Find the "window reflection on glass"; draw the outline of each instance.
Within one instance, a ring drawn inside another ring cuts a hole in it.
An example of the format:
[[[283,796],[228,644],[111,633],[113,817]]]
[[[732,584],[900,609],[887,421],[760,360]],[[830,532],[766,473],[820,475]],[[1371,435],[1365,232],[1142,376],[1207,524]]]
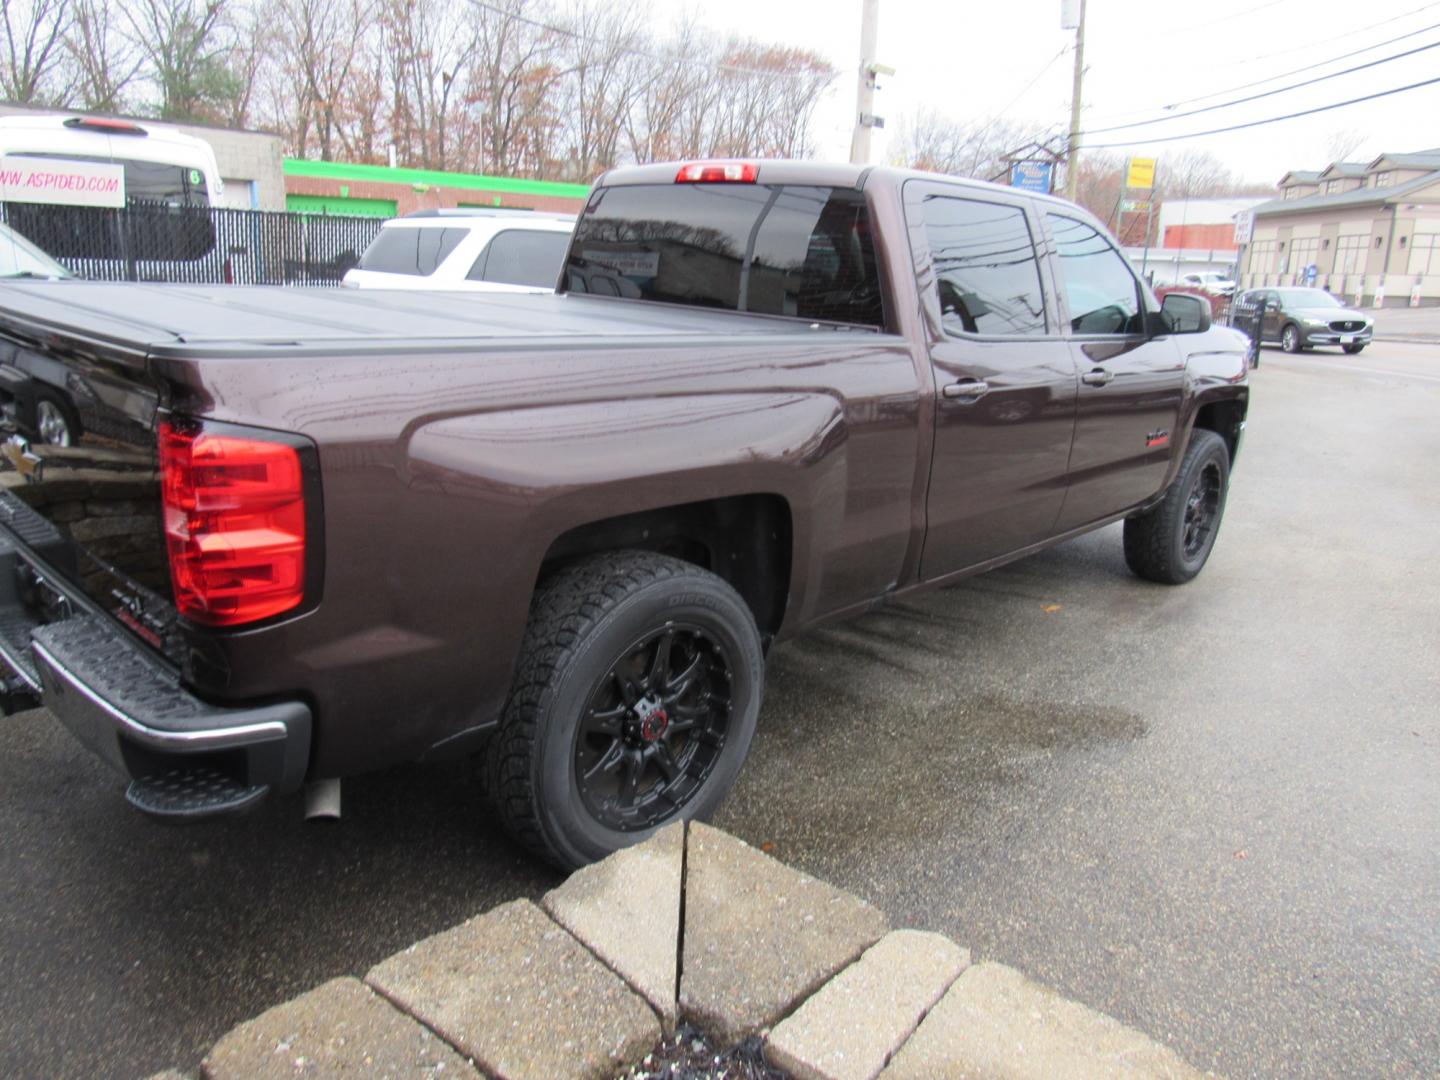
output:
[[[1046,215],[1056,242],[1062,281],[1069,309],[1072,331],[1081,334],[1121,334],[1142,332],[1137,281],[1119,252],[1094,228],[1079,220],[1055,214]]]
[[[936,196],[925,200],[926,237],[934,260],[943,321],[946,331],[1011,336],[1043,335],[1047,330],[1036,252],[1023,209],[974,200]]]
[[[568,289],[648,300],[874,326],[883,326],[882,289],[864,195],[851,189],[795,185],[712,184],[640,185],[597,189],[579,221],[568,265]]]

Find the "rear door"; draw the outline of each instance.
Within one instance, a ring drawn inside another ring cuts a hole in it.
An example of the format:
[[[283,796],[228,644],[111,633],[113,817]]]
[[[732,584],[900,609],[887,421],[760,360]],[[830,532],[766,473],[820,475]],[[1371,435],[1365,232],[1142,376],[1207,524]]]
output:
[[[1060,211],[1047,211],[1044,217],[1054,245],[1072,352],[1080,373],[1073,448],[1070,459],[1068,489],[1056,531],[1078,527],[1138,504],[1161,488],[1171,458],[1184,381],[1183,355],[1171,335],[1149,336],[1146,314],[1159,308],[1113,243],[1093,223]]]
[[[920,576],[930,580],[1001,556],[1049,537],[1062,503],[1074,423],[1076,372],[1069,346],[1060,333],[1053,291],[1037,252],[1038,225],[1026,199],[969,187],[913,180],[905,185],[906,214],[930,333],[929,351],[934,379],[935,439],[927,501],[927,529]]]

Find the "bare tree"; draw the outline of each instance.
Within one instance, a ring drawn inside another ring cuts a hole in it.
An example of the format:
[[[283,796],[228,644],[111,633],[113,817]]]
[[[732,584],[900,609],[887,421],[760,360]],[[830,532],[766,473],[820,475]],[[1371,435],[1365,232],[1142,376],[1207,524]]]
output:
[[[1361,129],[1353,128],[1344,128],[1333,131],[1325,141],[1325,161],[1329,163],[1346,161],[1369,139],[1369,133]]]
[[[59,104],[68,97],[68,89],[55,85],[64,55],[62,43],[70,21],[69,0],[3,0],[6,51],[0,71],[0,90],[7,99],[22,104]]]
[[[342,132],[348,118],[349,96],[355,88],[357,67],[365,63],[366,29],[372,20],[372,0],[279,0],[270,12],[277,29],[274,51],[279,121],[297,155],[308,156],[314,149],[321,160],[334,160],[345,139]]]
[[[902,119],[897,148],[893,155],[896,164],[968,178],[988,180],[1004,179],[1008,171],[1007,155],[1045,142],[1046,133],[1036,126],[1000,119],[969,123],[955,122],[930,111],[922,111],[913,119]]]
[[[525,171],[542,176],[549,170],[559,117],[554,101],[562,73],[558,64],[559,36],[542,22],[545,11],[533,0],[495,0],[484,7],[472,7],[476,41],[467,78],[470,104],[482,126],[481,152],[475,167],[502,173]]]
[[[616,164],[625,119],[647,80],[647,67],[655,62],[642,52],[649,43],[640,30],[641,8],[611,0],[585,0],[573,7],[561,53],[567,91],[562,116],[566,123],[565,171],[569,179],[586,181]]]
[[[240,92],[239,81],[227,64],[233,47],[226,17],[229,0],[130,0],[122,9],[128,22],[132,41],[145,57],[147,74],[160,96],[158,112],[162,119],[210,122],[227,119],[228,105]]]
[[[1157,160],[1156,197],[1162,199],[1180,199],[1214,197],[1232,194],[1240,184],[1237,176],[1212,153],[1197,148],[1164,154]]]
[[[107,0],[73,0],[71,22],[64,40],[67,65],[77,101],[83,107],[92,111],[119,113],[127,108],[127,92],[144,62],[142,53],[122,32],[116,7]]]
[[[478,132],[478,123],[466,114],[452,111],[454,103],[465,100],[464,75],[471,66],[478,43],[475,22],[465,17],[461,7],[449,0],[381,0],[379,11],[392,97],[390,124],[394,144],[407,163],[444,170],[466,155],[454,151],[456,120],[468,130],[459,133],[463,141]]]

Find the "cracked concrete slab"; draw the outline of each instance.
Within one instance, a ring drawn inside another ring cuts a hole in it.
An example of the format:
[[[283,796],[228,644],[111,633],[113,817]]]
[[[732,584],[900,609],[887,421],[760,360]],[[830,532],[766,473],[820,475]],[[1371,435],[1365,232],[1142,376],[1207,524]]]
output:
[[[565,930],[530,901],[517,899],[384,960],[365,976],[368,984],[433,1029],[487,1073],[517,1080],[609,1077],[653,1048],[662,1034],[658,1018],[646,1002]]]
[[[213,1048],[201,1064],[205,1080],[289,1080],[293,1078],[446,1076],[479,1078],[480,1074],[464,1059],[420,1023],[401,1012],[355,978],[336,978],[231,1030]]]
[[[765,1058],[800,1080],[870,1080],[877,1075],[969,963],[969,952],[938,933],[897,929],[869,948],[858,961],[841,971],[774,1029],[765,1044]]]
[[[681,879],[685,840],[684,823],[674,823],[641,844],[628,848],[577,872],[541,900],[544,909],[643,996],[661,1017],[666,1033],[674,1033],[677,1020],[677,952],[680,935]]]
[[[999,963],[983,963],[967,970],[927,1016],[881,1076],[883,1080],[932,1080],[936,1077],[969,1077],[975,1080],[1051,1080],[1060,1076],[1100,1080],[1199,1080],[1203,1076],[1167,1048],[1109,1016],[1094,1011],[1026,978],[1022,973]]]
[[[778,1022],[837,971],[849,964],[886,932],[886,921],[878,910],[857,897],[794,870],[715,828],[691,823],[686,861],[685,921],[679,1011],[727,1046]]]

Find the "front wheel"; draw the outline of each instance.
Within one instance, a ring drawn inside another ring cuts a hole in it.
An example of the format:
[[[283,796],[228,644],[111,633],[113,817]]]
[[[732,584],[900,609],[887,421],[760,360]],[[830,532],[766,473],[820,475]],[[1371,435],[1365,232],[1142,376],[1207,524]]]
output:
[[[1350,344],[1346,344],[1342,346],[1343,352],[1347,354],[1359,354],[1365,347],[1365,343],[1354,343]]]
[[[644,839],[669,822],[707,816],[717,807],[737,777],[752,738],[761,701],[763,666],[760,635],[747,605],[727,583],[696,565],[649,552],[627,551],[586,558],[548,578],[536,594],[511,693],[499,729],[487,749],[487,783],[503,824],[515,839],[563,869],[577,868]]]
[[[1282,349],[1288,353],[1300,353],[1302,346],[1298,328],[1293,324],[1289,324],[1283,329],[1281,340]]]
[[[1210,430],[1194,429],[1179,470],[1160,503],[1124,521],[1124,556],[1131,570],[1142,578],[1164,584],[1184,584],[1199,574],[1213,549],[1224,508],[1228,485],[1229,453],[1223,438]]]

